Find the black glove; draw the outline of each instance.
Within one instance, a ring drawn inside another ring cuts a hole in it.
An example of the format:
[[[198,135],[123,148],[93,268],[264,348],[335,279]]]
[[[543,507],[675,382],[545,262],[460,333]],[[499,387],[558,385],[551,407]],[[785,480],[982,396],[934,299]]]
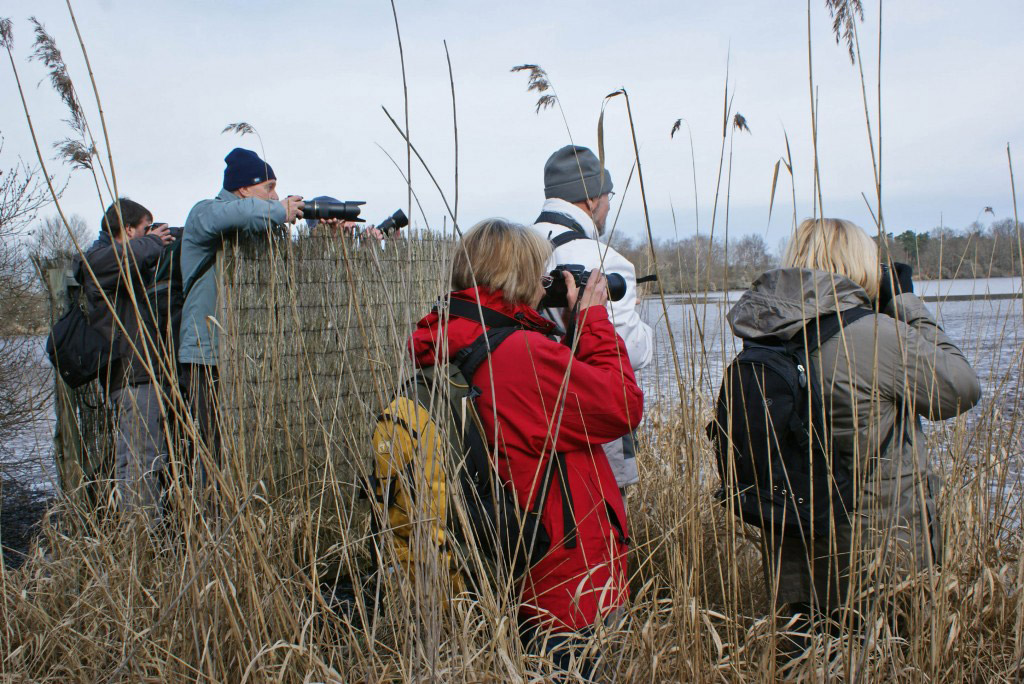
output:
[[[913,270],[911,265],[898,262],[892,262],[890,267],[886,265],[882,266],[881,278],[878,301],[878,312],[884,312],[894,297],[904,294],[913,293],[914,289],[912,280]]]

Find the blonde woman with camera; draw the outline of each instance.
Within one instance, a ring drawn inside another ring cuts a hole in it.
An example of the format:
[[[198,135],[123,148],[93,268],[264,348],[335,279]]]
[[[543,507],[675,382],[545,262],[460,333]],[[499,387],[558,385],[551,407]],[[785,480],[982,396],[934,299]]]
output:
[[[765,577],[771,603],[784,614],[800,614],[820,627],[819,618],[841,617],[843,607],[862,613],[880,596],[876,581],[935,567],[942,559],[942,538],[935,502],[940,483],[931,466],[920,419],[937,421],[954,417],[978,403],[981,393],[978,377],[958,347],[948,337],[913,290],[912,269],[906,264],[881,265],[878,246],[866,232],[851,222],[838,219],[803,220],[793,236],[781,267],[761,275],[726,316],[735,334],[746,342],[793,339],[819,318],[857,307],[873,310],[851,322],[810,354],[808,372],[819,384],[825,402],[825,443],[834,463],[847,467],[853,474],[853,506],[847,515],[837,515],[829,529],[808,542],[799,536],[765,530]]]

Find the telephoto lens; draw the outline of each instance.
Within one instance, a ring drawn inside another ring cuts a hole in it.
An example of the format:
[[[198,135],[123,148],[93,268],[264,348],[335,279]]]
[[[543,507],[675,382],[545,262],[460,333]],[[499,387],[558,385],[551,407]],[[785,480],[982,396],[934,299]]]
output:
[[[626,295],[626,283],[622,275],[615,273],[606,273],[607,280],[608,298],[612,301],[619,301]],[[582,291],[594,271],[586,271],[579,275],[575,274],[578,287]]]
[[[617,273],[606,273],[608,284],[609,299],[613,301],[619,301],[625,296],[627,287],[626,282],[623,276]]]
[[[359,217],[361,206],[366,203],[362,201],[340,201],[336,202],[314,199],[302,203],[303,219],[317,219],[326,220],[337,219],[345,221],[363,221]]]
[[[407,216],[402,209],[398,209],[393,214],[376,225],[376,227],[384,235],[389,235],[394,231],[406,227],[409,223]]]

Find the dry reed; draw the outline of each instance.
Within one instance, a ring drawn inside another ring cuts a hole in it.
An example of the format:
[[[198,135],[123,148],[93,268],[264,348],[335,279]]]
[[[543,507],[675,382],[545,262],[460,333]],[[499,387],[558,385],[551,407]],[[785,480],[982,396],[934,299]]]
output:
[[[314,237],[298,242],[272,236],[248,245],[229,245],[219,269],[223,295],[216,325],[223,327],[222,457],[200,453],[217,483],[205,492],[191,488],[189,455],[182,442],[197,432],[176,389],[163,398],[176,417],[168,439],[172,477],[165,521],[155,528],[106,504],[68,496],[48,514],[33,553],[16,573],[0,565],[0,681],[539,681],[545,674],[545,660],[524,653],[515,629],[515,607],[506,586],[485,585],[475,594],[451,595],[443,562],[427,541],[432,511],[415,511],[422,562],[410,577],[396,570],[386,533],[375,534],[359,491],[369,463],[368,430],[410,366],[403,345],[412,324],[446,288],[450,243],[428,238],[377,245]],[[632,596],[623,625],[598,631],[599,677],[620,681],[771,681],[781,676],[773,654],[783,624],[766,610],[757,530],[742,526],[715,502],[713,458],[703,430],[715,373],[728,356],[729,344],[715,345],[715,335],[723,335],[722,309],[683,301],[683,321],[672,320],[664,296],[660,303],[672,341],[659,358],[673,360],[647,371],[647,416],[641,439],[641,480],[627,498],[634,538]],[[894,633],[883,607],[865,617],[865,630],[818,638],[788,674],[814,681],[1018,681],[1024,652],[1024,555],[1021,548],[1022,341],[1013,325],[980,333],[1012,350],[1011,360],[986,377],[987,398],[978,410],[930,430],[928,447],[947,483],[938,502],[948,551],[941,568],[870,586],[901,612],[901,630]],[[470,550],[456,554],[464,569],[480,571],[481,560]],[[347,581],[356,587],[343,606],[336,589]],[[167,359],[150,364],[155,378]],[[725,122],[732,109],[726,87]],[[968,347],[972,360],[986,351]]]

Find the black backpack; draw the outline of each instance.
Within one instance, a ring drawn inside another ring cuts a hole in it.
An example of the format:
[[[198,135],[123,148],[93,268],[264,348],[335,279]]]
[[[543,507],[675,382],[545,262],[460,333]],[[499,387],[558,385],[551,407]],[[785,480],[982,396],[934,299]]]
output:
[[[118,354],[104,334],[91,325],[76,297],[71,297],[69,309],[53,326],[46,340],[45,351],[50,362],[63,380],[70,388],[75,389],[99,378],[110,364],[118,358]],[[75,280],[81,287],[82,281],[82,262],[76,262],[74,273]]]
[[[849,465],[832,459],[825,399],[809,363],[810,354],[845,327],[874,311],[863,308],[854,308],[813,319],[791,340],[744,340],[744,348],[727,367],[716,405],[716,415],[706,428],[715,451],[722,486],[718,496],[747,524],[809,539],[828,535],[833,521],[846,522],[853,505],[853,478]]]
[[[180,261],[182,228],[170,228],[175,240],[165,247],[154,270],[152,281],[146,292],[154,317],[154,325],[159,339],[158,348],[165,352],[170,359],[176,359],[182,312],[185,294],[183,287]]]

